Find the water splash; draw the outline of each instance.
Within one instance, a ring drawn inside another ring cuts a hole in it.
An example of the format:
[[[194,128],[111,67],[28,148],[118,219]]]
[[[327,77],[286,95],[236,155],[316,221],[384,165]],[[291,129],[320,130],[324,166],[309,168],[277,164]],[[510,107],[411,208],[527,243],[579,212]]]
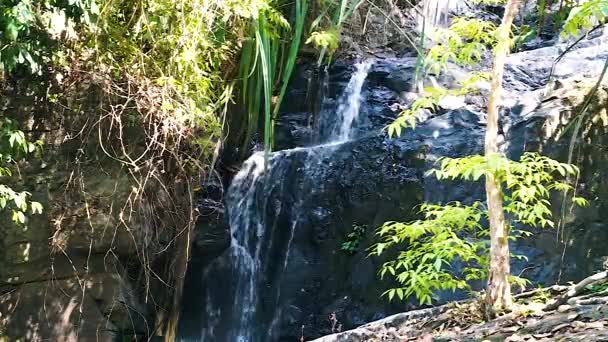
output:
[[[326,143],[310,147],[303,147],[271,153],[265,168],[263,153],[256,153],[248,159],[233,180],[226,197],[227,216],[231,232],[230,248],[224,256],[215,261],[207,273],[210,277],[217,272],[227,272],[231,273],[230,284],[214,283],[213,279],[208,280],[207,297],[206,310],[207,318],[202,331],[202,341],[264,342],[273,340],[282,313],[280,306],[280,283],[289,262],[290,251],[303,210],[302,199],[297,197],[313,188],[322,187],[323,177],[319,176],[336,148],[354,137],[354,125],[359,118],[363,86],[373,62],[368,60],[357,64],[354,72],[338,103],[337,114],[330,119],[333,127]],[[294,167],[307,176],[295,189],[295,206],[283,209],[281,203],[271,202],[270,192],[285,193],[284,181]],[[267,222],[268,210],[273,211],[274,215],[283,215],[289,218],[289,226],[277,226],[276,222]],[[295,166],[293,154],[303,154],[305,158]]]
[[[447,27],[449,23],[449,14],[456,11],[465,8],[466,4],[463,0],[422,0],[421,11],[417,14],[418,28],[419,32],[423,30],[428,31],[438,27]]]
[[[233,312],[240,312],[239,316],[234,314],[235,321],[231,339],[238,342],[248,342],[253,340],[253,332],[250,328],[253,323],[257,302],[257,294],[256,287],[258,275],[259,257],[263,235],[263,224],[259,221],[250,222],[250,212],[256,205],[256,191],[259,185],[264,185],[261,178],[264,170],[264,157],[262,153],[256,153],[245,162],[244,166],[234,178],[231,188],[237,190],[238,196],[235,202],[230,203],[229,220],[230,227],[234,227],[231,233],[230,256],[233,268],[236,272],[236,290],[234,298]],[[256,234],[251,237],[251,229]],[[228,201],[232,202],[230,197]]]
[[[360,107],[362,99],[362,91],[364,83],[373,64],[373,60],[365,60],[355,65],[355,71],[350,80],[344,92],[339,101],[337,112],[339,117],[338,124],[332,133],[331,141],[342,142],[350,140],[354,134],[353,125],[358,118],[360,113]]]

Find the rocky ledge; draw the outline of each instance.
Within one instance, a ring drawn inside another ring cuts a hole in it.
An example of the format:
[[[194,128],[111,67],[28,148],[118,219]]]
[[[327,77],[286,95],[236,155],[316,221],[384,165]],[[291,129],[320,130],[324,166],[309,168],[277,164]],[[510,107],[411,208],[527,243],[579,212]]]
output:
[[[353,330],[337,333],[318,339],[312,342],[331,342],[422,341],[426,342],[437,341],[563,341],[608,341],[608,287],[605,280],[608,272],[601,272],[571,287],[559,286],[532,290],[515,296],[516,301],[513,311],[490,321],[484,321],[481,314],[480,301],[471,301],[457,302],[446,305],[394,315],[378,321],[370,323]]]

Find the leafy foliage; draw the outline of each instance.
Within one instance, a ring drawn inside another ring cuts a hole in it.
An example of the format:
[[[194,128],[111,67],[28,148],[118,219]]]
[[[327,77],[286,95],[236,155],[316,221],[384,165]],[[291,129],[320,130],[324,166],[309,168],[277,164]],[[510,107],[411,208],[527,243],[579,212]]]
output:
[[[306,42],[308,44],[313,44],[316,48],[329,50],[331,52],[335,51],[338,48],[339,38],[337,29],[333,28],[324,31],[318,32],[312,32],[310,36]]]
[[[338,47],[341,34],[341,27],[344,22],[365,0],[341,0],[337,1],[329,0],[319,1],[320,8],[318,16],[312,21],[310,28],[310,33],[306,44],[311,44],[320,50],[318,63],[321,64],[327,54],[329,60]]]
[[[456,202],[445,206],[426,204],[422,205],[420,211],[424,219],[415,221],[405,224],[397,222],[388,222],[378,230],[378,235],[381,241],[372,248],[371,253],[379,256],[387,249],[398,246],[408,246],[400,252],[396,259],[385,263],[381,268],[379,276],[383,277],[388,273],[397,280],[401,287],[389,289],[384,294],[391,300],[396,296],[400,299],[415,296],[421,304],[430,304],[432,300],[432,294],[438,290],[453,290],[470,288],[466,280],[481,279],[485,274],[480,266],[487,266],[487,260],[484,255],[486,247],[484,242],[465,238],[465,236],[480,237],[487,233],[479,223],[484,214],[478,202],[468,207]],[[477,267],[465,267],[463,276],[458,276],[451,273],[451,265],[457,261],[468,263]]]
[[[431,170],[429,174],[434,174],[439,180],[446,179],[460,179],[472,181],[477,181],[484,175],[492,174],[497,181],[505,186],[504,198],[505,202],[505,211],[513,215],[516,221],[530,226],[553,227],[554,223],[551,219],[551,214],[549,198],[551,191],[567,192],[573,190],[572,185],[556,180],[560,176],[575,175],[580,172],[576,166],[558,162],[550,158],[534,153],[529,152],[524,154],[519,162],[513,161],[499,155],[481,156],[477,155],[453,159],[444,157],[440,161],[440,168]],[[574,196],[573,201],[577,204],[586,206],[587,202],[582,198]]]
[[[0,65],[0,71],[11,72],[21,65],[26,66],[32,74],[42,74],[43,67],[52,57],[52,47],[57,43],[55,39],[66,33],[73,35],[75,27],[79,25],[93,26],[93,20],[99,13],[99,8],[95,0],[80,0],[58,1],[45,0],[41,1],[25,0],[5,1],[0,5]]]
[[[410,128],[415,129],[417,122],[421,121],[421,114],[423,110],[434,111],[443,97],[451,95],[456,96],[474,93],[478,91],[477,83],[488,80],[490,76],[487,72],[471,72],[467,78],[461,81],[461,87],[457,89],[448,89],[437,87],[424,89],[424,95],[416,99],[409,108],[403,110],[395,120],[386,127],[388,133],[390,137],[395,135],[400,136],[403,129]]]
[[[562,34],[565,36],[569,35],[574,36],[578,35],[580,29],[588,30],[593,26],[594,22],[604,22],[608,16],[608,0],[592,0],[581,3],[580,6],[574,7],[566,20]]]
[[[350,254],[354,254],[358,249],[367,229],[368,226],[355,224],[353,228],[352,232],[347,235],[347,240],[341,244],[341,250],[346,252]]]
[[[149,0],[143,7],[127,0],[109,2],[99,20],[95,49],[100,58],[95,62],[114,75],[127,75],[147,87],[152,79],[156,91],[161,93],[162,103],[157,105],[162,112],[163,120],[168,120],[176,129],[175,134],[188,135],[188,139],[183,139],[197,151],[196,156],[210,156],[223,133],[222,121],[229,107],[235,100],[235,89],[239,92],[239,102],[244,110],[241,117],[235,116],[235,122],[229,123],[241,129],[230,131],[235,137],[235,144],[247,145],[258,130],[258,122],[264,122],[264,137],[266,149],[272,149],[273,126],[290,78],[304,32],[305,19],[308,11],[308,0],[286,1],[260,0],[247,1],[195,0],[182,1],[179,7],[169,0]]]
[[[493,23],[482,20],[456,17],[449,28],[436,28],[430,35],[435,44],[429,50],[425,59],[425,65],[428,73],[439,74],[448,70],[449,61],[462,65],[472,65],[481,61],[489,46],[496,44],[496,37],[497,27]],[[485,72],[472,72],[466,79],[461,81],[461,88],[454,90],[450,90],[439,88],[428,88],[424,89],[425,94],[413,102],[410,108],[403,110],[395,121],[387,126],[388,136],[400,135],[403,128],[415,128],[416,122],[420,120],[420,114],[422,109],[434,110],[442,98],[449,95],[463,95],[476,91],[478,82],[489,79],[489,74]]]
[[[496,42],[496,37],[495,35],[497,28],[493,23],[487,21],[476,19],[471,19],[459,17],[455,19],[448,29],[438,28],[431,35],[436,43],[428,52],[426,62],[428,72],[438,74],[443,71],[447,71],[449,61],[453,61],[462,65],[471,65],[480,61],[483,55],[487,50],[487,46],[493,46]]]
[[[27,140],[24,133],[16,128],[12,121],[5,119],[0,128],[0,179],[13,176],[12,166],[16,166],[18,161],[31,154],[40,154],[41,141],[31,142]],[[17,191],[3,183],[0,183],[0,210],[8,209],[12,213],[11,217],[14,222],[21,224],[25,224],[28,210],[33,214],[38,214],[42,213],[42,204],[30,200],[31,194],[26,191]]]
[[[15,1],[4,1],[0,6],[0,76],[6,76],[20,69],[24,75],[43,76],[46,66],[53,58],[58,49],[60,36],[72,36],[77,26],[92,26],[94,16],[100,12],[94,0],[46,1],[17,0]],[[21,224],[26,223],[27,213],[36,214],[42,213],[42,204],[31,200],[31,193],[24,191],[18,191],[6,184],[9,177],[14,177],[14,171],[18,169],[18,163],[32,154],[39,156],[41,151],[42,141],[33,142],[28,141],[24,132],[18,129],[16,121],[5,118],[0,123],[0,190],[0,210],[10,210],[12,221]]]
[[[484,279],[487,275],[488,258],[487,247],[488,230],[480,224],[483,217],[487,217],[486,211],[478,201],[467,207],[457,202],[443,206],[428,204],[423,204],[420,211],[424,218],[405,224],[397,222],[388,222],[377,231],[380,241],[371,249],[372,254],[379,255],[391,247],[406,246],[395,259],[384,264],[380,270],[381,277],[390,274],[401,286],[384,292],[391,299],[396,296],[402,299],[415,296],[421,304],[430,304],[435,291],[444,290],[469,289],[467,281]],[[439,168],[430,170],[427,175],[433,175],[440,180],[451,180],[460,179],[470,181],[478,181],[484,176],[491,174],[503,186],[504,210],[511,214],[513,224],[520,223],[529,226],[554,227],[549,199],[551,191],[567,192],[573,190],[572,186],[557,179],[570,175],[575,175],[580,171],[575,166],[558,162],[535,153],[525,153],[519,161],[513,161],[498,155],[482,156],[478,155],[461,158],[441,158],[438,162]],[[510,238],[526,237],[531,234],[527,231],[510,229]],[[461,274],[455,274],[451,266],[456,262],[462,262],[465,266]],[[512,275],[509,280],[523,286],[526,281]],[[573,197],[573,202],[579,205],[586,205],[587,201],[580,197]]]

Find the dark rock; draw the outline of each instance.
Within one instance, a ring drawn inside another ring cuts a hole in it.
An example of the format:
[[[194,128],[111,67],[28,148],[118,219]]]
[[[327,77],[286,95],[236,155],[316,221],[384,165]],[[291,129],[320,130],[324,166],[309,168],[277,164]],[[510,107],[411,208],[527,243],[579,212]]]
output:
[[[354,125],[358,130],[355,140],[336,145],[296,148],[313,144],[315,139],[305,137],[318,129],[318,121],[322,114],[303,111],[301,91],[290,94],[288,104],[299,110],[282,114],[277,130],[281,147],[293,148],[271,154],[265,177],[255,178],[261,167],[243,171],[251,183],[234,184],[227,201],[228,211],[252,189],[257,205],[248,209],[247,227],[265,227],[260,231],[251,231],[250,241],[259,241],[260,279],[254,287],[259,301],[254,317],[254,341],[273,340],[290,341],[333,333],[337,327],[345,329],[397,312],[415,308],[416,302],[388,303],[379,296],[391,283],[378,281],[375,271],[385,258],[366,258],[365,250],[374,243],[373,229],[390,220],[408,220],[417,217],[412,208],[423,201],[442,203],[457,200],[468,203],[485,198],[483,183],[443,182],[422,175],[441,156],[458,157],[483,152],[484,114],[478,111],[484,104],[473,105],[471,97],[466,107],[429,113],[428,118],[414,130],[405,130],[399,139],[389,139],[380,131],[398,114],[389,108],[403,99],[402,92],[410,90],[415,59],[399,61],[380,60],[372,67],[363,89],[365,100],[362,115]],[[593,84],[588,78],[583,82],[584,74],[597,75],[608,52],[603,36],[585,42],[557,66],[555,75],[560,78],[577,77],[571,82],[556,83],[549,98],[545,94],[551,62],[563,47],[550,47],[515,54],[510,57],[505,82],[505,97],[502,125],[503,141],[501,148],[515,160],[525,151],[540,150],[562,161],[568,160],[568,139],[563,130]],[[563,269],[562,279],[578,280],[606,258],[599,239],[591,242],[592,237],[604,236],[607,207],[602,195],[607,193],[608,161],[603,149],[607,145],[605,123],[605,97],[599,97],[592,111],[594,118],[585,121],[584,132],[598,142],[599,147],[588,147],[577,156],[584,161],[581,183],[585,185],[585,194],[599,199],[591,208],[566,214],[568,241],[556,241],[555,232],[537,232],[536,239],[514,243],[512,251],[532,258],[513,262],[513,272],[522,272],[536,283],[548,284],[557,280]],[[201,329],[208,331],[215,326],[215,338],[221,340],[234,325],[234,320],[226,317],[242,317],[242,311],[234,312],[235,271],[231,269],[229,256],[225,254],[190,276],[199,279],[195,290],[185,294],[188,301],[206,310],[183,335],[199,338]],[[345,253],[339,249],[356,223],[370,227],[354,254]],[[339,62],[327,77],[328,88],[343,89],[348,82],[349,62]],[[339,91],[327,91],[323,109],[328,113],[335,109]],[[589,254],[569,247],[562,262],[562,247],[579,242],[590,245]],[[439,80],[440,84],[453,87],[458,79],[456,72]],[[462,297],[462,293],[440,293],[441,302]],[[213,325],[221,315],[233,326]],[[363,329],[356,332],[362,341],[367,336]]]
[[[526,315],[507,315],[488,322],[475,321],[472,317],[467,317],[465,312],[450,312],[447,306],[393,315],[381,320],[364,325],[356,329],[330,335],[314,340],[314,342],[376,342],[387,341],[391,342],[410,341],[521,341],[532,339],[543,341],[559,340],[574,341],[603,341],[608,339],[608,332],[603,321],[608,308],[605,297],[599,298],[599,305],[578,305],[574,307],[564,307],[565,312],[553,311],[540,314],[538,303],[530,303],[523,309],[528,310]]]

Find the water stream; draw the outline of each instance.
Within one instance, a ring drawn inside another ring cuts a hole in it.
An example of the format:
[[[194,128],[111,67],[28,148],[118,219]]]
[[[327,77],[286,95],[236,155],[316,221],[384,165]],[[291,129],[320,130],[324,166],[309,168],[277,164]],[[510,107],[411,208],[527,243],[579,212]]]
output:
[[[205,273],[211,277],[216,272],[230,272],[230,284],[217,282],[211,278],[207,279],[206,314],[201,335],[202,341],[233,341],[242,342],[273,341],[281,311],[280,290],[284,272],[289,260],[289,254],[294,235],[298,227],[299,217],[304,209],[300,208],[302,201],[297,195],[322,186],[322,177],[312,176],[325,166],[325,162],[337,146],[353,138],[353,130],[359,118],[363,87],[373,61],[364,61],[357,64],[348,84],[339,100],[336,112],[324,112],[319,118],[326,121],[318,126],[331,127],[329,135],[321,138],[322,144],[310,147],[302,147],[273,153],[269,156],[268,165],[264,168],[264,156],[262,152],[256,153],[249,158],[234,178],[226,196],[227,215],[231,231],[231,242],[227,254],[217,260]],[[290,202],[296,204],[284,209],[276,200],[269,204],[270,193],[290,193],[284,187],[286,174],[293,168],[310,175],[307,180],[298,185],[296,193],[286,194],[294,197]],[[306,157],[295,165],[289,156],[305,152]],[[272,222],[268,222],[268,217],[273,217]],[[267,215],[268,211],[273,211],[273,215]]]
[[[422,0],[420,7],[420,11],[417,16],[418,26],[418,30],[422,32],[423,28],[427,33],[436,27],[444,27],[448,26],[450,13],[465,8],[466,4],[463,0]]]
[[[353,130],[353,124],[359,116],[360,112],[360,107],[362,100],[362,91],[365,80],[373,63],[371,60],[366,60],[355,65],[356,69],[348,84],[343,96],[341,97],[337,112],[338,118],[336,128],[337,128],[330,137],[330,141],[335,142],[342,142],[347,141],[352,138]]]

